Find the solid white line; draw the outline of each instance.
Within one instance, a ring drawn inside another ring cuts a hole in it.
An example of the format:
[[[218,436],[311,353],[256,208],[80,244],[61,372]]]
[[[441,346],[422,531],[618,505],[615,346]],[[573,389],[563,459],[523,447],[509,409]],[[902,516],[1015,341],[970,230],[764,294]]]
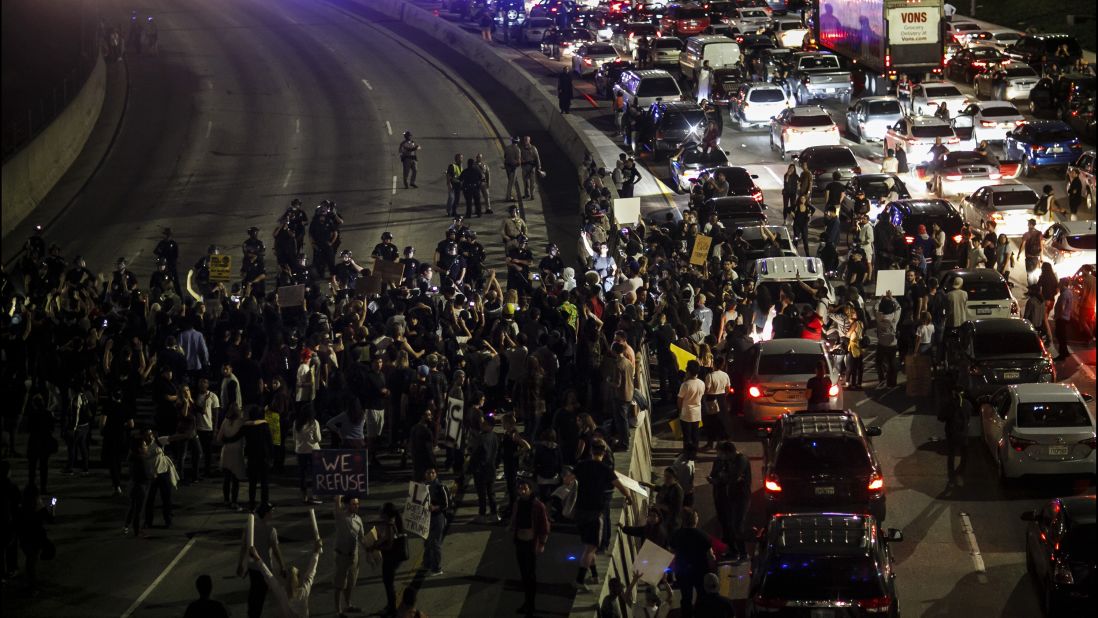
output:
[[[772,176],[777,183],[779,189],[783,188],[784,184],[782,178],[777,175],[769,166],[762,167]]]
[[[390,122],[386,119],[385,123],[388,135],[392,135],[393,134]]]
[[[283,188],[286,188],[291,178],[293,173],[293,169],[289,169],[284,179],[284,181],[282,185]]]
[[[856,403],[852,406],[855,408],[859,407],[870,401],[868,397]]]
[[[210,137],[212,130],[213,123],[211,119],[208,122],[206,131],[205,136],[207,139]]]
[[[962,530],[969,545],[970,553],[976,573],[981,574],[986,574],[986,568],[975,535],[968,513],[962,512],[960,514]],[[982,580],[982,583],[987,580]]]
[[[301,131],[301,121],[298,117],[295,121],[295,133],[300,133]]]
[[[370,90],[373,90],[372,86],[371,86],[370,82],[365,79],[362,79],[363,84]]]
[[[121,616],[121,618],[128,618],[144,601],[155,589],[194,545],[198,538],[193,536],[172,561],[150,585],[145,590]]]
[[[395,195],[397,191],[397,186],[398,178],[395,174],[392,178],[392,194]]]

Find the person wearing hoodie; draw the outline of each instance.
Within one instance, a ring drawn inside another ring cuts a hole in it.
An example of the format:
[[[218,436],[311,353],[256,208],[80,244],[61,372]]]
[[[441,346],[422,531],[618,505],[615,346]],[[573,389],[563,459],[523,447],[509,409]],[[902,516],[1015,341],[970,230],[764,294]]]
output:
[[[535,601],[537,588],[536,563],[538,555],[544,552],[550,530],[547,508],[534,494],[534,488],[530,478],[519,478],[517,485],[518,497],[512,510],[510,529],[512,531],[517,560],[524,590],[524,603],[516,611],[527,616],[535,616]]]
[[[900,317],[897,303],[893,299],[890,289],[878,304],[876,315],[877,351],[877,363],[879,378],[878,386],[885,385],[889,387],[896,386],[898,369],[897,362],[898,342],[897,333]]]

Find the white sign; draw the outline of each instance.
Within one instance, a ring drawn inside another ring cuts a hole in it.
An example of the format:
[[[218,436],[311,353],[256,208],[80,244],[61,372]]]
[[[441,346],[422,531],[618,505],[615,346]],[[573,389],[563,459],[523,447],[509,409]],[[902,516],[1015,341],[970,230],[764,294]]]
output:
[[[443,421],[443,436],[440,442],[445,445],[454,448],[459,447],[462,442],[464,422],[463,407],[463,400],[452,398],[448,398],[448,402]]]
[[[640,220],[641,208],[641,199],[638,197],[630,198],[615,198],[613,206],[614,217],[619,226],[630,227],[634,225]]]
[[[674,555],[654,542],[650,541],[645,541],[635,557],[633,569],[640,575],[641,580],[653,586],[658,586],[666,571],[674,559]]]
[[[879,270],[877,276],[875,294],[876,297],[883,297],[887,292],[891,291],[894,298],[898,298],[904,296],[906,280],[905,277],[906,270]]]
[[[910,7],[892,9],[888,11],[889,37],[889,45],[929,44],[938,42],[940,38],[940,7]]]
[[[405,531],[426,539],[429,532],[430,522],[430,497],[429,490],[426,484],[410,481],[408,495],[403,514]]]
[[[635,493],[636,493],[647,499],[649,496],[648,490],[638,482],[632,478],[615,471],[616,476],[623,486]]]

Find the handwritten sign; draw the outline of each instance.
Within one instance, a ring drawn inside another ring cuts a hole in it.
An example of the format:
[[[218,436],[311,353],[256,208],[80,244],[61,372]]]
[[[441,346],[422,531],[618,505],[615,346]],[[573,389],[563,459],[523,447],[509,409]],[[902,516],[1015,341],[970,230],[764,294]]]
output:
[[[426,539],[430,529],[430,493],[426,484],[410,481],[408,487],[408,494],[403,514],[404,526],[406,531]]]
[[[619,472],[615,471],[615,474],[617,478],[622,484],[624,486],[631,491],[645,498],[649,498],[649,493],[647,489],[637,481]]]
[[[698,234],[695,238],[693,249],[690,259],[690,264],[699,266],[704,265],[708,258],[712,241],[712,238],[706,235]]]
[[[394,286],[399,286],[403,279],[404,267],[402,263],[375,258],[374,263],[374,267],[371,275],[377,275],[383,284],[391,284]]]
[[[454,398],[448,398],[448,403],[444,417],[444,433],[439,442],[452,448],[456,448],[461,444],[464,424],[463,420],[464,416],[463,412],[464,408],[463,400]]]
[[[277,290],[277,295],[279,306],[285,308],[304,306],[306,287],[303,283],[296,285],[279,287]]]
[[[639,222],[641,214],[641,200],[638,196],[631,198],[615,198],[613,204],[614,217],[619,225],[625,227],[631,227]]]
[[[220,254],[214,254],[209,256],[208,260],[209,270],[209,279],[213,282],[228,282],[231,280],[232,268],[232,260],[230,255]]]
[[[363,450],[326,449],[313,451],[314,494],[319,495],[344,495],[365,496],[369,494],[368,477],[368,463]]]

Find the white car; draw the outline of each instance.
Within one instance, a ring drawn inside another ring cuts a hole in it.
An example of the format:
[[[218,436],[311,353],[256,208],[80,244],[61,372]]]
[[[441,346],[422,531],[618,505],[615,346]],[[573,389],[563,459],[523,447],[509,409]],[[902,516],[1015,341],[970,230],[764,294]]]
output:
[[[519,37],[524,44],[540,44],[546,33],[553,27],[554,23],[552,19],[545,17],[530,17],[520,26]]]
[[[984,443],[997,464],[1001,478],[1011,479],[1030,474],[1049,475],[1094,474],[1096,462],[1095,453],[1095,421],[1087,407],[1087,400],[1074,385],[1059,383],[1045,384],[1018,384],[1007,386],[980,403],[981,431]]]
[[[753,32],[766,27],[770,19],[770,15],[765,9],[761,8],[747,7],[749,8],[737,8],[734,13],[728,21],[729,24],[739,29],[741,33]]]
[[[756,83],[746,88],[747,92],[743,96],[743,101],[735,100],[730,100],[729,114],[732,119],[738,121],[741,126],[764,124],[769,122],[786,109],[792,107],[793,103],[780,86],[764,83]]]
[[[977,75],[974,79],[974,89],[978,97],[985,97],[1007,101],[1012,101],[1018,99],[1028,99],[1031,91],[1040,78],[1036,71],[1027,64],[1014,61],[1005,61],[992,66],[986,71]]]
[[[934,115],[941,103],[946,103],[952,118],[969,102],[969,97],[964,94],[953,84],[943,81],[928,81],[917,85],[911,89],[910,106],[912,115]]]
[[[571,61],[573,73],[580,76],[589,76],[594,74],[604,63],[616,61],[619,57],[614,47],[608,43],[588,43],[580,47],[573,53]]]
[[[959,44],[964,45],[968,33],[983,30],[980,26],[973,22],[965,22],[956,21],[952,22],[945,22],[946,39],[952,39]]]
[[[925,162],[930,159],[930,150],[937,138],[941,138],[942,142],[947,145],[959,143],[953,129],[950,124],[934,116],[903,117],[887,130],[884,136],[885,148],[904,152],[910,166]]]
[[[1045,231],[1045,251],[1044,260],[1052,263],[1058,277],[1070,277],[1085,264],[1095,265],[1096,261],[1096,236],[1095,223],[1092,219],[1078,221],[1062,221],[1051,225]]]
[[[978,228],[983,220],[990,219],[995,222],[995,229],[998,234],[1005,234],[1009,237],[1021,237],[1028,229],[1028,220],[1033,218],[1032,210],[1041,197],[1026,184],[1016,183],[1014,184],[999,184],[983,186],[964,198],[961,203],[962,215],[970,225]]]
[[[960,111],[954,121],[956,126],[970,122],[973,129],[973,136],[976,143],[985,140],[992,142],[1005,142],[1006,133],[1013,130],[1026,120],[1013,104],[1008,101],[981,101],[970,104]]]
[[[897,122],[903,118],[903,114],[900,101],[896,97],[888,96],[872,96],[859,99],[848,108],[846,116],[847,131],[853,141],[883,141],[890,127],[895,126]]]
[[[780,151],[783,161],[791,153],[800,152],[812,146],[840,145],[841,141],[838,127],[825,109],[817,105],[805,105],[786,109],[770,122],[770,149]]]
[[[1019,306],[1010,289],[1010,285],[1000,273],[991,268],[949,270],[941,276],[942,289],[952,289],[954,279],[960,277],[968,297],[967,306],[969,314],[976,319],[991,318],[1009,318],[1018,316]]]
[[[989,31],[991,35],[988,39],[984,40],[983,44],[991,45],[1001,50],[1019,41],[1022,37],[1021,33],[1011,30],[997,29]]]
[[[668,65],[678,65],[679,56],[683,49],[684,45],[680,39],[673,37],[661,37],[651,41],[650,53],[653,64],[661,66]]]
[[[801,49],[805,36],[810,32],[800,19],[790,17],[774,18],[769,26],[780,46],[786,48],[790,48]]]

